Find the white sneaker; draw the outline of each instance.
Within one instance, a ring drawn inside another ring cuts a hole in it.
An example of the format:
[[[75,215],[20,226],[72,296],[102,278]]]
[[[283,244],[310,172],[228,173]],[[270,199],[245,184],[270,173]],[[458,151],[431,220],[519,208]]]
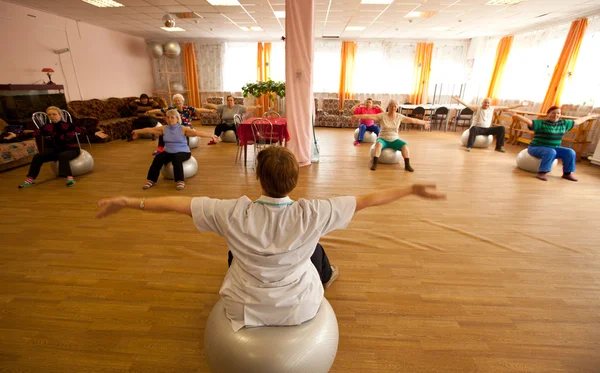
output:
[[[337,266],[335,265],[331,265],[332,273],[331,277],[329,281],[323,285],[324,287],[324,289],[328,289],[337,278],[339,275],[339,270]]]

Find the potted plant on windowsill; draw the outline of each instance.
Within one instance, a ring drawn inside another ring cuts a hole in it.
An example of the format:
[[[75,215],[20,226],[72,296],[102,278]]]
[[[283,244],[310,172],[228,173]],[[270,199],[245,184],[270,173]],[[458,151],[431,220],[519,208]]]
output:
[[[281,81],[276,82],[270,79],[266,81],[260,82],[248,83],[242,87],[242,92],[244,97],[246,98],[251,95],[258,99],[265,95],[268,95],[270,104],[270,110],[277,106],[277,98],[285,98],[285,82]]]

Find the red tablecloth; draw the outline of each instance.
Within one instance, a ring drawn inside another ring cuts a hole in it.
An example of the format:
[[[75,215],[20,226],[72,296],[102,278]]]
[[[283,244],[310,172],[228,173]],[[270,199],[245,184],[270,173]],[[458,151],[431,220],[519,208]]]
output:
[[[241,147],[253,143],[253,137],[252,128],[251,124],[253,120],[258,119],[265,119],[258,117],[250,117],[243,121],[239,126],[237,132]],[[290,137],[287,128],[287,122],[286,118],[269,118],[269,120],[273,125],[273,138],[276,138],[282,141],[285,140],[286,142],[290,140]]]

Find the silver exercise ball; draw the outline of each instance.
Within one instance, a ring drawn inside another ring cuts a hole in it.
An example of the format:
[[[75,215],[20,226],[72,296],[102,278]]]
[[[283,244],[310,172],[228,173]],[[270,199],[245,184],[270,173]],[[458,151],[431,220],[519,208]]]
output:
[[[184,85],[180,82],[170,82],[171,92],[181,93],[185,91]]]
[[[363,138],[363,143],[373,143],[377,140],[378,136],[377,137],[376,133],[370,131],[366,131]],[[360,129],[358,128],[357,128],[354,133],[354,140],[357,141]]]
[[[163,47],[161,44],[157,43],[150,43],[148,47],[150,55],[154,58],[161,58],[163,55]]]
[[[390,148],[386,148],[382,150],[382,151],[380,156],[378,160],[379,163],[388,164],[395,164],[400,162],[403,158],[401,152]],[[371,159],[374,155],[375,149],[375,143],[370,149],[370,155]]]
[[[193,137],[189,137],[189,148],[192,149],[196,148],[199,146],[200,142],[200,138],[199,136],[195,136]]]
[[[180,47],[179,43],[178,43],[174,41],[169,41],[163,45],[165,55],[170,58],[174,58],[180,55],[181,51],[181,47]]]
[[[523,149],[517,156],[516,161],[517,167],[523,170],[534,173],[538,173],[541,162],[541,159],[534,157],[528,153],[527,149]],[[551,169],[553,169],[558,165],[558,161],[559,160],[555,159],[552,164]]]
[[[186,179],[190,178],[196,174],[198,169],[198,164],[195,158],[193,156],[183,163],[184,178]],[[165,179],[174,180],[174,175],[173,166],[171,162],[168,163],[161,168],[161,173]]]
[[[323,299],[319,310],[314,318],[300,325],[294,326],[282,326],[243,328],[236,332],[232,330],[231,322],[226,315],[222,300],[219,300],[212,310],[207,320],[204,338],[205,354],[211,371],[215,373],[230,373],[234,372],[255,373],[325,373],[329,371],[334,361],[337,351],[339,338],[338,325],[334,311],[327,300]]]
[[[237,141],[235,132],[232,130],[227,130],[220,135],[221,141],[228,143],[236,143]]]
[[[475,139],[473,146],[473,147],[478,148],[486,148],[490,145],[491,145],[493,141],[493,137],[492,135],[486,136],[482,135],[478,135]],[[468,142],[469,132],[469,128],[462,133],[461,140],[462,145],[466,147]]]
[[[79,156],[69,162],[73,176],[78,176],[86,174],[92,171],[94,164],[94,160],[90,153],[85,150],[81,149]],[[55,162],[51,162],[51,168],[55,175],[58,175],[58,161],[53,161]]]

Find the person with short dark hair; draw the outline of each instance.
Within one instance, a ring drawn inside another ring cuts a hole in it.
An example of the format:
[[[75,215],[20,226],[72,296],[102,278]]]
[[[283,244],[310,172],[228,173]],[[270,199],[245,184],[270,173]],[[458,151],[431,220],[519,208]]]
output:
[[[597,118],[599,115],[590,115],[573,120],[561,119],[561,108],[557,106],[553,106],[548,109],[547,114],[545,119],[538,119],[532,120],[513,111],[506,111],[511,115],[526,123],[529,129],[534,131],[534,136],[528,147],[528,153],[534,157],[542,159],[540,165],[536,178],[547,182],[547,173],[551,171],[553,161],[556,159],[561,159],[563,164],[563,174],[562,178],[572,181],[578,181],[572,174],[575,170],[576,154],[573,149],[560,146],[565,133],[569,131],[577,125],[584,123],[590,119]]]
[[[149,97],[146,93],[141,94],[139,99],[133,100],[129,105],[130,108],[137,117],[132,124],[131,131],[139,129],[155,127],[159,122],[156,118],[147,114],[147,112],[151,110],[160,109],[160,104]],[[127,138],[128,142],[132,140],[131,133]],[[153,140],[155,140],[154,135],[153,136]]]
[[[320,200],[292,199],[288,195],[296,186],[299,175],[299,165],[293,153],[285,147],[273,146],[262,150],[257,157],[257,175],[264,195],[253,201],[246,196],[235,199],[222,200],[205,197],[163,197],[147,199],[120,197],[98,201],[99,210],[96,216],[102,218],[127,208],[158,212],[174,211],[191,217],[197,229],[202,232],[211,231],[225,237],[230,253],[230,265],[220,290],[227,316],[231,320],[233,331],[248,326],[287,325],[298,325],[315,317],[324,296],[324,291],[335,279],[339,272],[335,266],[331,265],[323,249],[318,243],[320,237],[334,230],[345,228],[356,213],[365,208],[387,204],[410,195],[435,200],[445,199],[445,195],[433,191],[436,185],[421,185],[383,190],[357,196],[349,195]]]

